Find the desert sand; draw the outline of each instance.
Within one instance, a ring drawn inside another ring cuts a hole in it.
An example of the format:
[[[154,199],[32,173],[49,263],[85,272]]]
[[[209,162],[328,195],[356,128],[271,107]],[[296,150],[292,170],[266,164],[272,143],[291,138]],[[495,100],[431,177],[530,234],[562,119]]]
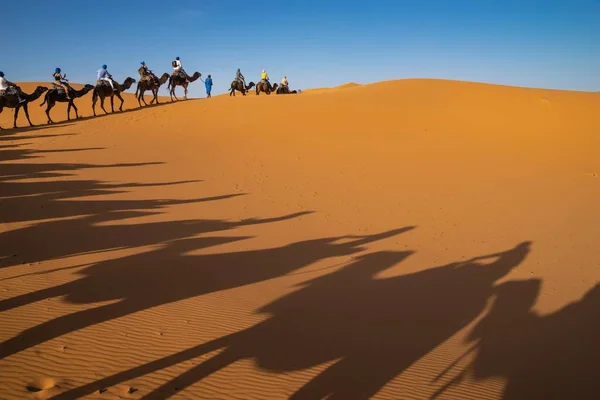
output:
[[[40,126],[0,132],[0,398],[115,399],[119,398],[280,399],[538,399],[594,399],[600,389],[598,366],[600,359],[600,96],[596,93],[558,91],[441,80],[401,80],[302,92],[298,95],[220,96],[138,109],[132,94],[126,95],[125,112],[48,126],[38,100],[30,106],[32,121]],[[90,95],[76,101],[82,115],[91,116]],[[12,127],[12,110],[0,114],[1,126]],[[66,120],[64,103],[53,110],[55,121]],[[27,82],[22,88],[31,92],[37,84]]]

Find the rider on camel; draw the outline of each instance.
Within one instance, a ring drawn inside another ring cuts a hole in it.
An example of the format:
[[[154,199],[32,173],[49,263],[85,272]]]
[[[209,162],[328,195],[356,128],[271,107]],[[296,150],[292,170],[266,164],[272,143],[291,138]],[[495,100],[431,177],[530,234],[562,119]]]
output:
[[[270,86],[269,78],[267,73],[266,70],[262,70],[261,75],[261,81],[269,84]]]
[[[186,73],[182,66],[179,55],[178,55],[173,63],[173,70],[174,68],[173,76],[178,75],[179,75],[188,80],[190,79],[189,75]]]
[[[155,76],[152,72],[153,71],[149,70],[144,61],[140,62],[141,66],[138,70],[139,75],[140,73],[140,82],[144,80],[152,81],[151,80],[156,77]]]
[[[114,82],[112,78],[112,76],[107,70],[107,65],[104,64],[97,72],[97,80],[100,85],[104,81],[108,82],[110,85],[112,90],[115,91]]]
[[[16,94],[19,104],[27,101],[21,97],[21,91],[19,87],[15,84],[5,79],[5,75],[4,72],[0,71],[0,96],[12,94]]]
[[[281,82],[282,87],[288,87],[288,81],[286,76],[284,76]]]
[[[236,78],[234,79],[238,82],[241,82],[244,88],[246,88],[246,84],[245,79],[240,70],[240,68],[238,68],[236,74]]]
[[[65,92],[66,96],[66,99],[71,100],[69,93],[70,88],[68,84],[68,80],[66,79],[64,75],[61,74],[61,70],[60,68],[56,68],[54,74],[53,73],[54,80],[53,84],[58,87],[62,88]]]

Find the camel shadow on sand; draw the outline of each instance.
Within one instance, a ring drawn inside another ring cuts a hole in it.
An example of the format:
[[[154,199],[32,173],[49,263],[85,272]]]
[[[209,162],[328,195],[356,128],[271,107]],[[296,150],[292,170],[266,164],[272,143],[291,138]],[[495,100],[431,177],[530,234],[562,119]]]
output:
[[[331,363],[290,394],[293,399],[367,399],[375,394],[394,378],[459,331],[476,320],[492,300],[492,308],[469,334],[476,356],[464,371],[455,372],[457,365],[451,364],[431,386],[441,386],[441,377],[457,375],[432,397],[443,398],[443,393],[469,373],[476,379],[499,377],[506,380],[505,399],[538,398],[595,398],[600,389],[596,368],[600,359],[600,285],[592,289],[579,301],[548,315],[540,316],[532,310],[542,286],[539,280],[499,282],[524,261],[532,245],[527,241],[501,252],[385,279],[377,276],[411,256],[411,251],[381,251],[364,253],[369,244],[411,231],[411,226],[370,235],[320,238],[267,249],[196,255],[189,252],[249,238],[245,236],[210,237],[205,235],[258,224],[285,222],[309,214],[305,212],[239,221],[197,219],[118,225],[118,220],[164,212],[165,207],[193,202],[224,201],[244,193],[219,194],[196,199],[90,200],[85,197],[122,192],[139,186],[193,184],[197,182],[129,183],[119,184],[90,180],[18,181],[22,178],[66,177],[86,168],[142,168],[149,163],[99,165],[25,162],[16,164],[0,164],[0,221],[33,222],[37,225],[0,233],[2,263],[9,266],[18,263],[11,256],[12,249],[21,249],[20,262],[42,261],[86,253],[153,245],[154,250],[103,261],[79,269],[80,278],[61,285],[0,300],[0,312],[58,296],[73,304],[112,303],[71,313],[30,328],[0,344],[0,357],[4,358],[71,332],[158,306],[280,277],[328,258],[358,255],[351,263],[325,275],[304,282],[292,292],[256,310],[267,318],[258,324],[64,392],[55,398],[74,399],[193,359],[197,365],[148,393],[139,393],[146,398],[167,398],[240,360],[254,359],[260,369],[283,374]],[[0,159],[7,160],[43,157],[44,152],[21,150],[13,144],[0,148]],[[213,352],[218,353],[207,360],[203,356]]]
[[[58,398],[78,398],[101,388],[112,386],[204,355],[217,350],[222,351],[142,397],[149,399],[167,398],[240,360],[253,358],[261,369],[279,373],[302,370],[329,362],[334,362],[290,396],[295,399],[367,399],[376,393],[396,376],[474,320],[481,314],[494,290],[494,284],[519,265],[529,252],[530,243],[526,242],[504,252],[391,278],[376,278],[377,274],[390,268],[411,255],[409,251],[384,251],[365,254],[335,272],[303,283],[298,290],[267,305],[258,311],[270,317],[254,326],[100,380],[65,393]],[[337,254],[347,254],[353,247],[328,241],[291,245],[299,250],[289,255],[299,257],[306,254],[317,243],[321,256],[338,246]],[[282,267],[278,274],[293,271],[298,263],[288,256],[289,267]],[[211,271],[219,281],[234,271],[215,269]],[[238,260],[246,265],[254,265],[248,255],[244,255]],[[268,250],[263,250],[264,259],[261,264],[272,258]],[[240,257],[222,254],[210,257]]]
[[[537,279],[504,282],[495,288],[493,305],[489,313],[478,323],[470,334],[468,340],[474,344],[468,353],[475,351],[475,359],[463,369],[458,371],[448,385],[438,392],[433,398],[439,397],[446,389],[459,383],[468,373],[477,380],[501,378],[507,382],[502,398],[506,400],[529,399],[597,399],[600,393],[600,375],[598,371],[600,360],[600,283],[596,285],[579,300],[547,315],[540,315],[532,309],[541,291],[542,281]],[[450,375],[451,366],[443,373]]]

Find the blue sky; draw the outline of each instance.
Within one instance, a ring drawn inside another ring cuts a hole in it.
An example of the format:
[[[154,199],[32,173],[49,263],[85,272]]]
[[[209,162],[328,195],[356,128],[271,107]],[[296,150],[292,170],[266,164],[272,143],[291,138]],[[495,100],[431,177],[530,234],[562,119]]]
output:
[[[590,91],[600,91],[600,0],[530,1],[459,0],[319,1],[310,0],[294,1],[279,0],[247,1],[222,0],[166,1],[63,0],[56,2],[36,0],[20,0],[3,3],[3,28],[1,68],[12,81],[49,81],[55,67],[60,66],[72,82],[94,83],[96,70],[105,62],[118,82],[129,76],[137,77],[139,62],[143,60],[157,73],[171,72],[170,61],[180,55],[184,67],[190,74],[196,70],[213,76],[215,93],[226,92],[238,66],[249,81],[258,81],[261,69],[266,68],[273,82],[286,74],[293,88],[333,86],[349,82],[367,83],[390,79],[415,78],[443,78],[535,87]],[[204,85],[199,81],[190,86],[191,96],[204,96]]]

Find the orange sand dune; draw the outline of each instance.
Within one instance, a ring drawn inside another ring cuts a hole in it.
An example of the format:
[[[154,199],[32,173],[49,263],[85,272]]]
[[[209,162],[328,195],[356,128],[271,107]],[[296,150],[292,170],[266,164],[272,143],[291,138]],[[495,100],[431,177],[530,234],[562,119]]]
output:
[[[597,362],[600,357],[600,270],[598,244],[600,233],[600,98],[598,94],[522,88],[439,80],[402,80],[292,96],[224,97],[181,102],[58,125],[0,132],[0,393],[2,398],[114,399],[118,398],[281,399],[364,398],[393,399],[590,399],[598,395]],[[91,96],[81,100],[81,112],[89,117]],[[31,112],[36,122],[44,122],[39,110]],[[125,107],[136,106],[129,94]]]

